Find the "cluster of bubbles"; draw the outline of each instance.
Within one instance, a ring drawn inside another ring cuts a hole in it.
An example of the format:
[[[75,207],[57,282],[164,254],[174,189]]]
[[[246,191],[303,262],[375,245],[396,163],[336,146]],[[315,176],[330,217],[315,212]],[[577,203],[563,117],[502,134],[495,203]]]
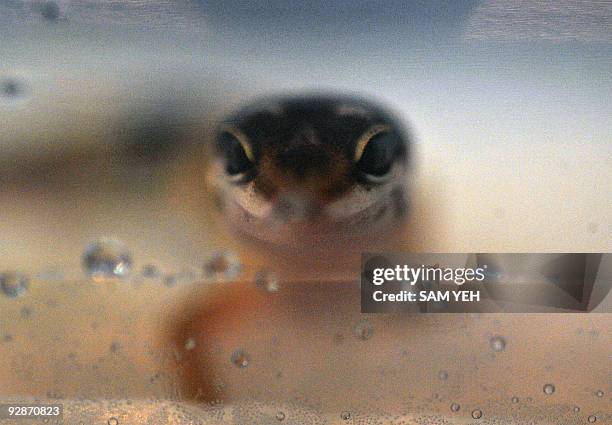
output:
[[[125,278],[130,274],[133,264],[130,252],[124,244],[117,240],[108,238],[104,238],[93,243],[86,248],[83,257],[83,266],[87,275],[95,281],[111,278]]]
[[[82,265],[86,276],[96,282],[123,280],[132,275],[134,264],[131,252],[125,244],[119,240],[112,238],[102,238],[93,242],[86,247],[82,256]],[[236,279],[241,274],[241,264],[238,257],[233,252],[222,250],[213,253],[203,265],[203,276],[214,281],[224,281]],[[22,296],[28,288],[30,280],[27,276],[15,271],[0,272],[0,288],[4,295],[11,298]],[[169,287],[175,286],[179,280],[195,281],[198,275],[193,272],[187,272],[164,274],[155,264],[146,264],[141,268],[140,277],[147,279],[161,279],[164,284]],[[275,272],[263,268],[255,274],[254,280],[255,286],[267,292],[272,293],[279,292],[279,279]],[[13,92],[18,89],[11,86],[7,88],[6,83],[0,82],[0,90]]]

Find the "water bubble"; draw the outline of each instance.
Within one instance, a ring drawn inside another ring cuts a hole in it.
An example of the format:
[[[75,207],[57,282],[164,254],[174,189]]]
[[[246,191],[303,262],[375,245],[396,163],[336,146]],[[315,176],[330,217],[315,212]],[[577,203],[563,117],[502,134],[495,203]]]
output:
[[[511,398],[511,402],[514,404],[520,403],[519,402],[519,398],[515,396]]]
[[[163,281],[164,285],[168,287],[172,287],[176,286],[177,282],[178,282],[179,278],[176,274],[169,274],[164,276]]]
[[[599,397],[603,397],[604,395],[604,391],[602,390],[597,390],[595,393],[596,396]]]
[[[13,298],[18,297],[24,295],[29,285],[29,279],[24,275],[20,273],[12,271],[8,271],[0,273],[0,286],[5,296]]]
[[[587,419],[589,423],[595,423],[597,419],[595,415],[590,415]]]
[[[21,96],[25,93],[25,89],[23,85],[18,81],[10,78],[0,80],[0,96],[8,98],[17,98]]]
[[[26,319],[30,318],[32,314],[32,310],[30,307],[26,306],[24,306],[20,311],[21,318]]]
[[[343,411],[341,414],[341,419],[346,421],[351,419],[351,413],[348,411]]]
[[[505,350],[506,346],[506,342],[504,338],[500,336],[495,336],[490,339],[490,345],[493,350],[497,352],[500,352]]]
[[[545,384],[543,388],[543,390],[545,394],[550,395],[554,393],[556,388],[555,387],[553,384]]]
[[[54,1],[49,0],[45,2],[41,5],[40,12],[42,16],[46,19],[50,21],[54,21],[58,19],[60,15],[60,8],[58,4]]]
[[[483,412],[479,409],[476,409],[471,412],[472,419],[479,419],[483,416]]]
[[[354,336],[357,338],[365,341],[371,338],[374,332],[373,326],[369,320],[364,319],[360,321],[355,325],[354,330]]]
[[[119,425],[119,422],[117,418],[113,417],[112,417],[107,421],[108,425]]]
[[[443,370],[441,371],[439,371],[438,376],[440,380],[447,380],[448,378],[448,372],[447,372]]]
[[[279,421],[283,421],[285,418],[286,417],[284,412],[280,411],[276,413],[276,419]]]
[[[83,265],[88,276],[97,281],[112,278],[124,278],[130,273],[132,265],[132,260],[131,255],[126,246],[119,241],[113,239],[103,238],[89,245],[86,249],[83,255]]]
[[[573,411],[575,413],[579,413],[580,411],[580,407],[578,406],[574,406]]]
[[[143,277],[151,279],[159,277],[161,273],[157,266],[150,264],[146,264],[148,265],[143,266],[141,273]]]
[[[196,346],[196,342],[195,338],[191,337],[186,339],[184,346],[186,350],[193,350]]]
[[[227,251],[217,251],[208,259],[204,265],[204,272],[206,277],[218,279],[235,279],[240,274],[241,268],[240,262],[237,256],[231,252]]]
[[[278,292],[279,288],[279,283],[277,275],[274,272],[266,270],[261,270],[256,273],[255,278],[255,282],[257,287],[271,293]]]
[[[460,405],[457,403],[452,403],[450,407],[450,408],[452,412],[456,412],[460,410]]]
[[[234,352],[231,357],[231,362],[236,366],[240,368],[244,368],[248,366],[251,360],[250,355],[245,351],[241,349],[239,349]]]

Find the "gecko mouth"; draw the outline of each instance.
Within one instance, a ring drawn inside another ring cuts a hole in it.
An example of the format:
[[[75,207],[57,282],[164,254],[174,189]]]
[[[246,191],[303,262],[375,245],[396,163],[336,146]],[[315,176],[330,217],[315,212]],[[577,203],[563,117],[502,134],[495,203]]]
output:
[[[324,207],[305,203],[298,197],[289,202],[286,198],[277,200],[265,216],[257,216],[237,202],[232,202],[227,211],[233,229],[243,236],[281,246],[301,247],[322,244],[329,248],[330,244],[338,244],[365,239],[371,241],[385,234],[384,229],[396,223],[392,204],[388,200],[380,199],[373,202],[365,208],[351,214],[339,217],[332,214]]]

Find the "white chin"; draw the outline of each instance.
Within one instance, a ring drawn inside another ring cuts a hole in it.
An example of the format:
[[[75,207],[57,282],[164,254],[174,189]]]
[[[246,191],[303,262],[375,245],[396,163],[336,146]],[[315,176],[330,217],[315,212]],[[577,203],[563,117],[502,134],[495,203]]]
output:
[[[330,217],[312,221],[294,222],[279,221],[271,214],[263,217],[252,214],[235,204],[226,206],[226,219],[232,231],[247,240],[262,242],[270,246],[301,251],[335,252],[339,250],[360,252],[378,247],[392,234],[398,223],[392,208],[383,204],[373,204],[369,208],[352,215],[345,216],[340,220]]]

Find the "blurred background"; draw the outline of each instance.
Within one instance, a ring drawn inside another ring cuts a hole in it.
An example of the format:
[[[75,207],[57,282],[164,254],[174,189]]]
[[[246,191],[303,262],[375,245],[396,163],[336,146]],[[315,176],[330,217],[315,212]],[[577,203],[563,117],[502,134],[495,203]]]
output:
[[[611,247],[612,107],[612,7],[609,1],[350,1],[268,2],[184,0],[0,0],[0,268],[4,292],[0,301],[0,398],[44,397],[74,403],[77,416],[85,410],[75,399],[103,400],[90,423],[111,420],[109,399],[136,400],[121,409],[159,410],[136,401],[151,398],[194,402],[183,387],[181,356],[168,341],[167,322],[181,312],[184,301],[202,293],[202,283],[217,281],[219,257],[224,280],[252,281],[259,270],[213,215],[213,202],[204,182],[209,137],[222,115],[259,95],[316,90],[355,93],[386,103],[402,117],[415,135],[415,202],[405,250],[427,252],[609,252]],[[378,333],[395,335],[372,345],[334,345],[336,316],[310,331],[332,358],[348,350],[368,361],[385,355],[399,381],[391,384],[386,366],[367,379],[383,394],[406,394],[413,401],[381,413],[348,391],[340,398],[333,380],[305,386],[295,381],[269,386],[254,360],[241,378],[211,378],[219,385],[245,385],[239,399],[249,399],[247,380],[259,389],[252,400],[268,399],[273,419],[282,403],[311,412],[281,420],[312,424],[329,412],[332,421],[360,423],[357,415],[416,414],[433,423],[457,412],[448,406],[459,404],[456,422],[476,420],[471,411],[486,408],[484,421],[497,417],[502,423],[539,416],[552,423],[585,423],[593,415],[598,422],[609,420],[612,385],[610,296],[593,315],[534,315],[432,316],[415,319],[408,337],[402,325],[371,318]],[[275,344],[261,354],[269,368],[278,358],[295,359],[296,345]],[[245,404],[256,419],[234,419],[234,423],[270,423],[260,407]],[[503,334],[503,355],[491,347],[490,338]],[[542,389],[550,380],[558,389],[553,400]],[[532,400],[516,411],[512,397]],[[97,281],[111,269],[112,284]],[[281,373],[301,368],[289,361]],[[124,423],[134,416],[114,413]],[[238,275],[228,264],[242,264]],[[401,349],[387,341],[405,341]],[[352,317],[346,337],[352,339]],[[234,348],[250,345],[238,339]]]

